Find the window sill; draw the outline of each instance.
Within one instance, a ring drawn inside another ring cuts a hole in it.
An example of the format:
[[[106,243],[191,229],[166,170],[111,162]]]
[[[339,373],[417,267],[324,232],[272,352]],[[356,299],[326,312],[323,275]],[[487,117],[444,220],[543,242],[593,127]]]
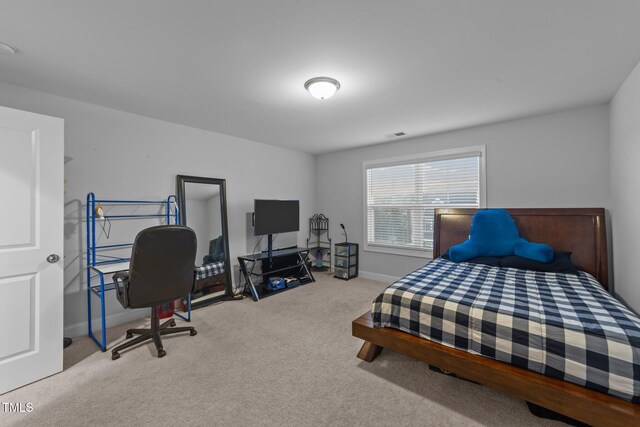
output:
[[[429,260],[433,259],[433,255],[432,251],[406,249],[383,246],[374,246],[365,244],[363,250],[367,252],[383,253],[401,256],[406,256],[425,259]]]

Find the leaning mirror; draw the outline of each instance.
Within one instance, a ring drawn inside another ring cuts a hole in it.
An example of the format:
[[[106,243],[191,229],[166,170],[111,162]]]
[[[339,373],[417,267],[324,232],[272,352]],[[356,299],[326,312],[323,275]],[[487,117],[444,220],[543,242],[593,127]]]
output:
[[[193,229],[197,237],[196,274],[195,292],[191,296],[192,309],[211,303],[232,295],[232,289],[229,251],[226,194],[226,187],[224,179],[177,175],[177,195],[179,210],[179,223]]]

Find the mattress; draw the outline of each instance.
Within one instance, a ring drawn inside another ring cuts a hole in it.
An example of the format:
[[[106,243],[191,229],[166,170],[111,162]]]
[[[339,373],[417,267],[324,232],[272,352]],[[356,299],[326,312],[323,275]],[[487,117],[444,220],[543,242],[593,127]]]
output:
[[[618,397],[636,403],[640,402],[640,319],[615,299],[589,273],[581,272],[577,275],[539,272],[466,263],[456,263],[438,258],[390,286],[373,301],[372,315],[374,326],[394,328],[448,346],[508,363]]]

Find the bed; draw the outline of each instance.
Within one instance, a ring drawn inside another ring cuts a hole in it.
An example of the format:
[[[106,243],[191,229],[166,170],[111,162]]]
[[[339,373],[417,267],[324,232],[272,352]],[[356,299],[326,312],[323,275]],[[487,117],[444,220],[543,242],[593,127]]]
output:
[[[194,289],[191,295],[191,309],[197,308],[205,304],[213,298],[218,297],[220,293],[225,291],[226,287],[225,261],[218,261],[204,264],[201,266],[195,266],[194,273]],[[177,306],[182,311],[187,312],[189,307],[186,296],[177,301]]]
[[[216,288],[215,291],[224,290],[226,282],[226,277],[224,267],[224,261],[218,261],[205,264],[195,267],[195,291],[200,291],[206,288],[209,288],[213,286],[218,286],[221,288]]]
[[[639,376],[637,354],[629,356],[629,348],[638,347],[635,316],[606,294],[609,281],[603,209],[509,209],[522,236],[531,241],[548,242],[558,251],[571,251],[573,263],[583,271],[577,276],[533,273],[464,263],[458,264],[439,259],[408,275],[386,290],[375,302],[382,307],[372,320],[370,311],[352,322],[353,335],[365,340],[358,357],[370,363],[385,347],[451,372],[592,425],[630,425],[640,421],[640,408],[637,403]],[[466,239],[475,209],[436,210],[434,259],[451,246]],[[568,319],[556,318],[548,309],[550,301],[557,307],[579,306],[578,312],[599,313],[591,321],[578,321],[583,315]],[[585,343],[581,363],[573,363],[566,347],[548,344],[563,343],[562,339],[540,343],[535,341],[564,335],[579,348],[581,340]],[[546,284],[541,292],[526,292],[537,282]],[[613,318],[603,318],[600,313],[615,311]],[[491,283],[493,287],[483,292],[480,283]],[[607,378],[602,377],[602,362],[607,366]],[[392,300],[401,308],[388,310]],[[517,282],[527,282],[528,286],[513,286]],[[635,360],[636,363],[617,363],[621,360]],[[423,313],[417,316],[412,308]]]

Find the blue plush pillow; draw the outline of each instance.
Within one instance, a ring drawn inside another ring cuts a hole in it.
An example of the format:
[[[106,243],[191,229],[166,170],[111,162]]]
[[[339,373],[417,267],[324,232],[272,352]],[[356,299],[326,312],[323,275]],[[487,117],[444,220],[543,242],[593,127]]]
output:
[[[543,263],[547,263],[553,260],[554,256],[553,250],[549,245],[537,243],[529,242],[521,238],[516,245],[514,251],[514,255]]]
[[[550,262],[553,258],[553,251],[549,245],[529,242],[520,237],[515,223],[507,211],[503,209],[488,209],[479,211],[473,216],[469,239],[458,245],[452,246],[449,250],[449,258],[455,262],[460,262],[481,256],[501,256],[515,255],[541,262]]]
[[[506,210],[502,209],[491,209],[487,210],[480,210],[473,216],[470,234],[470,240],[478,249],[479,255],[484,256],[504,256],[513,254],[514,248],[520,237],[516,226],[513,220]]]

